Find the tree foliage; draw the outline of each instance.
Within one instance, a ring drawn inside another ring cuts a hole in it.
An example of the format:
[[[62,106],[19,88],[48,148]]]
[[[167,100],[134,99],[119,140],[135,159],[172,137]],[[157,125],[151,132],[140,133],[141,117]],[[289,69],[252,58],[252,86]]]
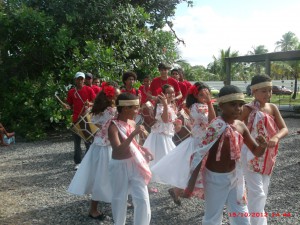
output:
[[[55,91],[59,90],[62,97],[66,95],[65,85],[73,82],[73,76],[77,71],[90,72],[97,76],[102,76],[108,80],[119,80],[120,76],[124,70],[136,70],[140,79],[145,75],[152,74],[160,61],[173,62],[179,58],[176,42],[176,35],[172,32],[161,30],[166,24],[170,25],[177,4],[184,2],[192,5],[192,1],[183,0],[157,1],[104,0],[100,1],[92,0],[70,0],[66,1],[46,0],[11,0],[0,2],[0,71],[1,77],[0,92],[2,101],[0,103],[0,119],[7,125],[29,139],[42,136],[43,130],[63,121],[68,121],[68,114],[61,109],[57,102],[52,101]],[[19,113],[12,113],[16,101],[20,109]],[[40,130],[35,125],[29,130],[30,124],[39,124]],[[27,117],[20,120],[20,112]],[[14,90],[18,90],[17,95],[11,95]],[[3,97],[4,93],[8,97]],[[26,132],[21,128],[26,128]],[[8,77],[12,79],[3,79]]]

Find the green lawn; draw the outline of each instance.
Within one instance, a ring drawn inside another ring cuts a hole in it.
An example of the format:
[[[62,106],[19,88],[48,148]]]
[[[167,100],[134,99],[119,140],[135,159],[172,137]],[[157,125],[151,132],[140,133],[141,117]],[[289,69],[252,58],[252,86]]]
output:
[[[300,93],[298,93],[296,97],[296,99],[292,99],[291,96],[287,95],[272,95],[271,99],[271,103],[273,103],[277,105],[300,105]],[[253,97],[245,96],[246,103],[247,102],[251,102],[253,99]]]

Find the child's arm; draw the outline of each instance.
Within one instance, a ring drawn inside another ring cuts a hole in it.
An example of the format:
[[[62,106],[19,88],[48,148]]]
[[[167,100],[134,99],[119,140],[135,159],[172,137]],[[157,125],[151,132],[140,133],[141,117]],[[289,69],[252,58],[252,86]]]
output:
[[[205,97],[204,95],[205,101],[205,102],[208,106],[208,121],[209,123],[214,119],[216,118],[216,114],[212,103],[211,100],[211,95],[208,89],[204,89]]]
[[[146,148],[142,146],[140,146],[142,150],[144,153],[144,158],[145,158],[147,162],[152,161],[154,158],[151,152]]]
[[[263,155],[268,145],[264,137],[262,136],[258,136],[256,140],[254,140],[245,124],[241,122],[240,124],[241,124],[243,130],[243,134],[244,142],[250,150],[255,156],[259,157]]]
[[[169,122],[168,107],[166,96],[162,93],[160,94],[162,95],[158,95],[159,102],[160,101],[163,105],[163,112],[161,116],[162,120],[164,123],[168,123]]]
[[[135,136],[140,133],[143,132],[143,126],[136,126],[136,129],[129,135],[127,139],[121,141],[119,138],[119,133],[118,129],[115,124],[111,123],[108,130],[108,136],[113,150],[116,151],[128,151],[129,146]]]
[[[275,122],[277,126],[279,129],[278,133],[275,135],[269,140],[268,147],[272,147],[276,146],[280,139],[284,137],[288,134],[288,129],[278,109],[276,105],[272,104],[270,104],[270,106],[272,110],[274,116]]]

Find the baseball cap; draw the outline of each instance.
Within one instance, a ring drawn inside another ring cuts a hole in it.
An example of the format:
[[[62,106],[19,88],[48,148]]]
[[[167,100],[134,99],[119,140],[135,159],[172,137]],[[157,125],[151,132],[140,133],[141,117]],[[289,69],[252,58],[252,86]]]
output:
[[[90,73],[86,73],[85,76],[86,79],[92,79],[93,77],[94,76]]]
[[[80,77],[84,78],[85,80],[85,74],[82,72],[77,72],[75,75],[75,79],[79,78]]]

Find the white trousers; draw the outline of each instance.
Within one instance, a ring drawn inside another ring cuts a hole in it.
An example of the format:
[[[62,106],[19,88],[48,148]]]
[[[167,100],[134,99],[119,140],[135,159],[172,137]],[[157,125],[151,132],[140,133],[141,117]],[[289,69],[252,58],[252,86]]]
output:
[[[136,164],[131,157],[130,159],[120,160],[116,160],[112,159],[110,163],[110,173],[112,189],[112,200],[111,204],[114,223],[116,225],[125,225],[126,220],[127,208],[127,201],[129,191],[132,196],[133,203],[134,207],[134,225],[150,225],[151,214],[149,196],[147,186],[144,180],[140,174]]]
[[[250,219],[251,225],[267,225],[267,216],[263,216],[265,215],[264,207],[265,208],[269,185],[271,176],[267,175],[262,175],[262,174],[250,171],[247,166],[246,151],[247,150],[243,148],[242,154],[243,166],[243,170],[246,183],[247,190],[248,204],[248,209],[250,214],[253,215],[257,214],[262,216],[254,217],[256,216],[250,217]]]
[[[224,205],[227,205],[227,209],[231,225],[250,225],[250,220],[248,216],[248,210],[246,205],[239,205],[237,197],[237,183],[236,174],[235,170],[231,172],[227,173],[219,173],[213,172],[205,168],[204,179],[205,180],[204,184],[205,206],[205,213],[202,221],[202,225],[221,225],[222,223],[223,211]]]

